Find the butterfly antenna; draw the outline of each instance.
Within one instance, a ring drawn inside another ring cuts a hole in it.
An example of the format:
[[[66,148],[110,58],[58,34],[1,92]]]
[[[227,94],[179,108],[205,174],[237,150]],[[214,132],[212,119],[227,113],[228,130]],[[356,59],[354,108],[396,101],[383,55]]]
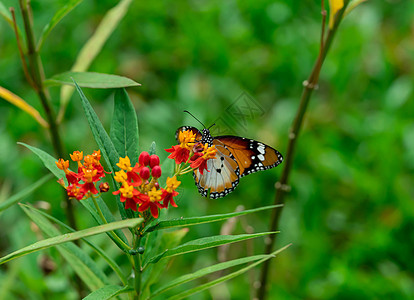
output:
[[[192,114],[188,111],[186,110],[184,110],[184,112],[189,114],[190,115],[196,120],[205,128],[207,127],[198,119]]]
[[[212,127],[216,125],[215,123],[213,124],[207,128],[208,130]]]

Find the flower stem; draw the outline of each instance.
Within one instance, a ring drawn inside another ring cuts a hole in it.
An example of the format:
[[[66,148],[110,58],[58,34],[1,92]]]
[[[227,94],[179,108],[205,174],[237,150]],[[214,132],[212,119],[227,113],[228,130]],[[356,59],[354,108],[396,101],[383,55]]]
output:
[[[141,273],[142,275],[141,265],[140,254],[132,255],[134,263],[133,265],[134,271],[134,283],[135,295],[134,299],[140,299],[141,293]],[[134,249],[136,249],[140,246],[141,236],[139,235],[135,238],[134,245]]]
[[[350,0],[346,0],[342,9],[336,13],[334,26],[329,29],[327,36],[323,43],[324,31],[324,23],[322,29],[321,40],[321,48],[318,57],[310,75],[304,83],[304,88],[302,93],[298,110],[289,133],[289,141],[283,169],[279,182],[276,183],[276,192],[274,204],[284,204],[286,192],[290,190],[288,183],[289,176],[292,165],[294,152],[298,135],[300,131],[308,104],[310,100],[313,91],[316,87],[318,83],[318,80],[322,65],[328,52],[347,5]],[[267,260],[262,265],[257,294],[256,299],[263,300],[266,298],[267,281],[268,281],[270,265],[271,260]],[[269,227],[269,231],[275,231],[278,225],[283,207],[272,210],[272,213]],[[265,253],[269,254],[272,252],[276,239],[276,235],[271,235],[268,242],[265,247]],[[322,13],[323,18],[322,19],[325,24],[326,16]],[[324,7],[322,7],[322,12],[324,11]]]
[[[122,246],[124,251],[126,252],[132,249],[131,248],[129,245],[128,245],[121,239],[119,237],[114,231],[110,231],[111,236],[118,241],[118,243]],[[99,216],[104,224],[108,224],[108,223],[101,210],[98,204],[94,195],[91,196],[92,199]]]

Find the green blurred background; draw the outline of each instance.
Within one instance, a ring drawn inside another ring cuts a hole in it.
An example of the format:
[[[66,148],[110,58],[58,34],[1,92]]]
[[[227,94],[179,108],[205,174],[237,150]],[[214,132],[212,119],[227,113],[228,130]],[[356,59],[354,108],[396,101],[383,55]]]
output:
[[[367,1],[359,6],[343,21],[321,72],[319,88],[313,95],[298,142],[290,182],[292,187],[279,226],[278,248],[293,242],[291,247],[272,261],[270,299],[414,299],[414,266],[411,260],[414,250],[414,105],[413,99],[414,61],[414,2],[407,0]],[[141,83],[142,87],[127,89],[138,114],[141,150],[147,150],[154,140],[162,161],[167,155],[163,149],[173,146],[176,127],[183,125],[201,126],[182,111],[189,110],[208,126],[217,121],[216,129],[259,140],[286,154],[288,130],[298,106],[303,81],[310,73],[318,52],[320,32],[320,1],[233,0],[143,1],[136,0],[88,70],[123,75]],[[0,101],[0,201],[48,173],[35,155],[15,143],[21,141],[53,153],[47,133],[28,115],[4,101]],[[105,14],[117,1],[93,1],[85,0],[54,29],[43,47],[42,57],[47,77],[70,70],[81,48],[92,34]],[[223,199],[207,200],[199,196],[190,175],[184,178],[178,208],[169,210],[169,216],[193,216],[231,212],[241,204],[247,209],[273,204],[274,184],[282,173],[280,167],[243,178],[235,191]],[[76,299],[76,294],[68,278],[72,271],[64,266],[44,277],[39,266],[42,254],[33,254],[0,267],[0,299]],[[0,85],[15,93],[40,110],[39,100],[24,79],[13,32],[5,21],[0,20]],[[41,238],[17,205],[0,215],[0,256]],[[65,146],[69,152],[79,149],[89,153],[96,148],[78,97],[75,93],[69,106],[62,129]],[[165,272],[162,282],[217,262],[217,248],[199,253],[177,257]],[[244,275],[190,299],[246,299],[251,278],[257,278],[258,268],[250,276]],[[50,202],[49,213],[65,221],[60,188],[53,180],[24,200],[31,203]],[[108,130],[113,106],[113,90],[83,89]],[[53,15],[66,1],[32,1],[36,37]],[[247,230],[267,231],[270,212],[247,216],[236,224],[233,233],[243,233]],[[228,259],[264,252],[264,239],[258,239],[253,242],[230,245]],[[192,227],[184,241],[219,233],[223,223]],[[80,228],[95,224],[81,206],[75,205]],[[121,260],[119,251],[106,245],[106,235],[93,239]],[[58,105],[60,88],[54,86],[51,90],[54,105]],[[48,252],[58,265],[63,263],[55,251]],[[6,6],[19,7],[16,0],[2,1]],[[244,117],[234,113],[234,107],[245,113]],[[246,102],[255,111],[246,110]],[[188,285],[201,284],[205,279]]]

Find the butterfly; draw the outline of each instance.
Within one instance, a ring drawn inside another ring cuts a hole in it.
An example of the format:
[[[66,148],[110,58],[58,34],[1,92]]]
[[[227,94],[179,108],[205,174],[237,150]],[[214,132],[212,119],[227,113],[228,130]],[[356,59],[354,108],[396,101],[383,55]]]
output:
[[[194,180],[199,192],[202,196],[207,197],[209,190],[210,192],[209,197],[213,199],[224,197],[235,189],[239,183],[239,179],[247,175],[258,171],[270,169],[280,164],[283,160],[281,153],[269,146],[255,140],[237,136],[226,135],[213,137],[208,129],[204,128],[201,133],[197,128],[189,126],[181,126],[176,132],[176,138],[178,142],[179,133],[183,131],[191,131],[195,136],[196,142],[207,143],[209,147],[214,145],[217,150],[216,157],[207,161],[207,173],[205,170],[202,175],[197,168],[193,173]]]

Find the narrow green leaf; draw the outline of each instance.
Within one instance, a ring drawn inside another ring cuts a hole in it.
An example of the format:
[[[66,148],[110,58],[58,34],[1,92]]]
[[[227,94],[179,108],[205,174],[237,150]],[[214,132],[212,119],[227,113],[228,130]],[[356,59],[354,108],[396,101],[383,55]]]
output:
[[[161,253],[152,257],[148,261],[148,263],[157,263],[161,259],[162,259],[183,254],[202,250],[223,245],[245,240],[258,237],[278,233],[276,232],[264,232],[262,233],[249,234],[231,235],[224,235],[212,236],[198,239],[190,241],[172,249],[168,249]]]
[[[121,88],[135,86],[139,86],[142,85],[126,77],[117,75],[108,74],[92,72],[65,72],[57,75],[45,80],[44,83],[46,86],[63,85],[70,85],[74,86],[73,79],[80,87],[95,88],[105,89],[112,88]]]
[[[52,156],[44,151],[33,146],[28,145],[24,143],[19,142],[18,144],[25,146],[38,156],[42,161],[46,168],[50,170],[57,178],[64,178],[64,179],[67,184],[65,176],[64,171],[59,169],[56,164],[58,160],[56,159]]]
[[[65,234],[51,238],[46,239],[35,243],[31,245],[18,250],[10,254],[0,258],[0,264],[2,264],[16,258],[47,248],[64,243],[72,241],[94,235],[114,230],[128,227],[133,228],[139,225],[143,222],[143,218],[132,219],[124,220],[94,227],[83,230]]]
[[[55,26],[71,11],[83,0],[69,0],[62,8],[57,11],[48,24],[46,24],[40,37],[37,46],[37,52],[38,50],[39,52],[42,47],[45,40]]]
[[[189,230],[186,228],[181,229],[169,232],[163,232],[160,238],[153,238],[151,242],[147,240],[146,247],[144,254],[143,265],[146,263],[146,258],[152,254],[150,253],[158,252],[158,249],[168,249],[172,248],[177,247]],[[145,269],[142,276],[143,288],[143,297],[144,299],[146,294],[150,294],[149,290],[152,284],[156,283],[165,270],[170,259],[166,259],[159,262],[155,265],[151,264]],[[160,232],[158,232],[153,232],[147,236],[156,235]],[[148,244],[152,242],[151,246]]]
[[[0,212],[4,211],[5,210],[19,201],[25,197],[30,194],[38,188],[43,185],[47,182],[52,178],[52,174],[47,174],[34,183],[26,187],[22,190],[5,201],[1,203],[0,204]]]
[[[11,27],[13,28],[13,23],[12,16],[10,12],[3,3],[4,2],[0,1],[0,14]]]
[[[114,297],[123,293],[134,291],[133,287],[125,286],[127,287],[115,285],[107,285],[91,293],[87,296],[82,299],[85,300],[102,300],[111,299]]]
[[[71,71],[76,72],[82,72],[87,71],[90,66],[103,47],[107,40],[123,18],[127,12],[132,0],[120,0],[118,4],[108,11],[93,34],[80,51],[72,68]],[[59,119],[62,119],[65,110],[70,98],[74,91],[73,87],[67,86],[63,86],[60,95],[61,102],[59,115]]]
[[[288,245],[274,252],[262,259],[243,268],[239,270],[229,274],[207,283],[202,285],[196,286],[195,288],[189,289],[181,293],[177,294],[172,297],[168,298],[170,300],[177,300],[182,299],[200,292],[211,287],[233,278],[238,276],[244,273],[258,265],[269,259],[274,257],[282,251],[289,247],[291,244]]]
[[[190,226],[207,223],[221,221],[226,220],[230,218],[244,215],[265,210],[271,209],[283,206],[284,205],[270,205],[272,206],[267,206],[254,209],[246,210],[243,211],[224,214],[205,216],[198,217],[180,218],[169,220],[154,220],[150,225],[145,228],[144,233],[150,232],[155,230],[159,230],[169,228],[185,227]]]
[[[139,136],[137,116],[131,101],[125,89],[119,89],[115,92],[114,101],[114,110],[110,133],[110,137],[119,155],[122,157],[128,156],[133,167],[138,160],[138,148]]]
[[[84,109],[86,116],[88,122],[92,132],[95,140],[106,162],[109,169],[110,175],[112,179],[113,185],[115,189],[119,189],[119,184],[114,180],[115,170],[116,165],[118,162],[120,157],[116,149],[95,112],[90,104],[88,100],[80,88],[75,82],[76,88],[80,96],[82,105]],[[132,218],[134,217],[133,213],[130,210],[126,211],[124,207],[120,201],[119,195],[117,195],[117,204],[122,218],[126,219],[127,217]]]
[[[56,246],[57,250],[73,269],[75,272],[90,289],[93,290],[97,289],[108,283],[108,279],[101,269],[97,265],[84,251],[76,245],[71,242]],[[48,237],[60,235],[62,234],[58,229],[54,227],[52,223],[30,205],[20,205],[23,210],[29,217],[42,231]]]
[[[233,260],[220,263],[201,269],[193,273],[187,274],[179,277],[173,280],[162,286],[152,293],[151,294],[151,298],[163,293],[173,288],[188,282],[207,275],[216,272],[223,270],[242,264],[244,264],[259,260],[261,259],[274,257],[273,253],[268,255],[256,255]]]
[[[82,238],[82,240],[102,257],[115,272],[119,277],[123,284],[125,285],[127,284],[127,280],[123,273],[121,269],[113,259],[109,256],[99,247],[91,243],[86,239]],[[31,206],[28,206],[28,208],[38,213],[47,218],[53,222],[61,226],[71,232],[75,232],[75,230],[69,226],[57,219],[52,216],[41,210],[39,210]]]

